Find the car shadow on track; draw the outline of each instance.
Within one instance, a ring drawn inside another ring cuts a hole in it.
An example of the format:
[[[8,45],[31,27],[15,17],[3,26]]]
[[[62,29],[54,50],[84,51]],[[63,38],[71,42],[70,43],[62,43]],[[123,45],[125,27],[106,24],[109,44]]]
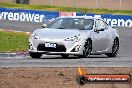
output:
[[[57,56],[59,57],[43,57],[38,59],[81,59],[78,57],[70,57],[64,58]]]
[[[40,58],[37,59],[65,59],[63,60],[68,59],[86,59],[99,58],[110,58],[106,56],[104,55],[91,55],[90,57],[86,58],[80,58],[76,56],[72,56],[65,58],[60,57],[62,56],[55,55],[57,56],[47,55],[49,56],[44,56]]]

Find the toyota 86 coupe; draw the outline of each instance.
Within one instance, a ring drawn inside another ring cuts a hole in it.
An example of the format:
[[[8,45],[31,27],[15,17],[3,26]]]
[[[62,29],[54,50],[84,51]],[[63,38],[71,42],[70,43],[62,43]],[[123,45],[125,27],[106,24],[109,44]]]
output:
[[[99,18],[92,17],[86,16],[70,16],[66,17],[61,17],[57,18],[48,24],[42,27],[44,28],[40,29],[36,29],[32,34],[29,39],[29,53],[32,58],[39,58],[43,55],[41,54],[52,55],[60,55],[64,58],[68,57],[70,55],[74,55],[80,57],[88,58],[91,55],[97,55],[104,54],[108,56],[109,57],[116,57],[119,49],[119,35],[116,29],[115,29],[106,23],[103,19]]]

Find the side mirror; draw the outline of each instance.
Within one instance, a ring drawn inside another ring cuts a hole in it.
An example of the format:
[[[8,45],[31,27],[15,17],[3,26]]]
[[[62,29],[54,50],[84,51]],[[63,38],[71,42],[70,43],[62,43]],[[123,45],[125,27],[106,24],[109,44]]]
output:
[[[104,31],[105,27],[99,26],[97,29],[96,27],[94,31],[98,33],[100,32],[98,31]]]
[[[42,27],[43,28],[47,28],[47,24],[43,24]]]
[[[116,26],[111,26],[112,28],[116,28]]]
[[[104,31],[105,27],[100,26],[96,29],[99,31]]]

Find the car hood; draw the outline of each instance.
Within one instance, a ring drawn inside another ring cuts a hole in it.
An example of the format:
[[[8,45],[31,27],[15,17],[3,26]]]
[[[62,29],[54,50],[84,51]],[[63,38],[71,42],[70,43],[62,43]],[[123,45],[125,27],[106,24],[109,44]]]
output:
[[[71,37],[77,36],[87,32],[83,31],[85,30],[71,29],[51,29],[48,28],[44,29],[38,29],[35,31],[35,35],[36,33],[38,37],[48,39],[65,39]]]

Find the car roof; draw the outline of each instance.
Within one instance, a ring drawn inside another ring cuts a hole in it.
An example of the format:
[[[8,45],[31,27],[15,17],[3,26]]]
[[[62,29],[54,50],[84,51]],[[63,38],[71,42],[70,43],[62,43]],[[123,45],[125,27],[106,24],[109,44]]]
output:
[[[91,19],[103,19],[99,17],[86,16],[63,16],[58,18],[78,18]]]

